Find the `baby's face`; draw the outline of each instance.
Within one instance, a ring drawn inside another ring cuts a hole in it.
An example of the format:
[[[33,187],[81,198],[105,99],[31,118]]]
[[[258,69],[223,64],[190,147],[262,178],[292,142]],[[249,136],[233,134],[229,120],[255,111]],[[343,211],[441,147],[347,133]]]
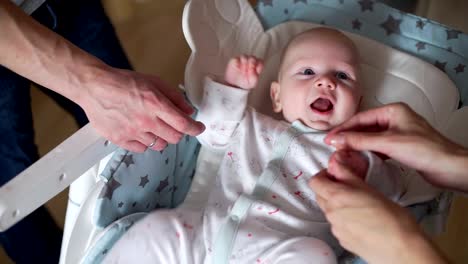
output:
[[[344,36],[333,30],[324,29],[317,32],[306,33],[293,40],[285,54],[279,76],[279,81],[272,83],[271,92],[275,112],[283,112],[284,118],[289,122],[299,120],[309,127],[319,130],[328,130],[342,123],[355,114],[358,108],[361,96],[361,92],[358,82],[358,55],[351,41]]]

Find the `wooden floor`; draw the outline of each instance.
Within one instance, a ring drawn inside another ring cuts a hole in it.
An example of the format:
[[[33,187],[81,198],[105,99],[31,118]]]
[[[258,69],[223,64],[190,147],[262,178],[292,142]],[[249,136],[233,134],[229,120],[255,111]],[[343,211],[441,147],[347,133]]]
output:
[[[185,0],[173,0],[169,1],[153,0],[104,0],[104,5],[116,28],[117,32],[130,59],[137,71],[155,74],[160,76],[174,86],[182,82],[184,68],[190,52],[182,35],[181,22],[181,16]],[[32,89],[32,101],[36,139],[41,155],[46,153],[73,133],[77,128],[72,119],[48,98],[36,89]],[[454,263],[468,263],[468,199],[457,197],[451,212],[447,232],[435,240]],[[451,0],[443,1],[433,0],[418,11],[418,15],[426,16],[464,31],[468,33],[468,20],[465,19],[468,3],[462,0]],[[67,196],[66,190],[47,204],[57,222],[63,226]],[[0,247],[0,263],[12,263],[5,255]]]

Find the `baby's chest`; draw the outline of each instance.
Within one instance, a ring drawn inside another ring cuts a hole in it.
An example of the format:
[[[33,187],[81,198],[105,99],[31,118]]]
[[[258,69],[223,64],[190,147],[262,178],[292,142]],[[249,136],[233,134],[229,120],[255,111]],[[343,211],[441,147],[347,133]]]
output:
[[[250,193],[267,171],[276,184],[271,186],[272,189],[280,183],[281,189],[292,190],[303,189],[307,184],[308,180],[321,170],[327,167],[328,161],[333,149],[323,143],[323,139],[324,135],[302,135],[291,140],[286,144],[280,145],[273,141],[271,142],[265,141],[263,138],[255,140],[247,139],[243,142],[238,141],[229,148],[225,155],[222,174],[224,175],[224,181],[232,186],[238,185],[243,193]]]

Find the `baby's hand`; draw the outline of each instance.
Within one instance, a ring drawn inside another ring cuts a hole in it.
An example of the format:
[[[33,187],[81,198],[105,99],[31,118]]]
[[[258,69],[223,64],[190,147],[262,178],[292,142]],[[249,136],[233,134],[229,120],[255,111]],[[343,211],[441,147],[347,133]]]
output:
[[[253,56],[240,55],[242,56],[233,58],[229,61],[226,68],[225,77],[225,82],[229,85],[245,89],[250,89],[254,88],[257,84],[260,74],[263,68],[263,62],[259,59]]]
[[[330,157],[329,166],[329,173],[333,175],[333,163],[336,162],[346,165],[354,174],[364,180],[366,176],[369,165],[368,160],[361,152],[350,150],[338,150]]]

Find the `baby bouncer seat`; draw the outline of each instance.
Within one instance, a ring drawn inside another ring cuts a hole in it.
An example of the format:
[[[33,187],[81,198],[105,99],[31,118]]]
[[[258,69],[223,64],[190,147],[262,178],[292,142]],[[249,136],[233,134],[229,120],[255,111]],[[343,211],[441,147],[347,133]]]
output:
[[[265,67],[258,86],[249,97],[249,104],[262,113],[271,114],[268,92],[270,82],[275,79],[282,49],[293,36],[305,30],[319,26],[328,26],[341,30],[355,42],[360,52],[363,74],[364,95],[363,110],[393,102],[405,102],[446,136],[463,145],[468,146],[468,125],[462,121],[468,118],[468,70],[464,69],[468,55],[468,37],[462,33],[416,16],[402,13],[383,4],[372,1],[266,0],[259,1],[255,11],[246,0],[189,0],[185,6],[183,17],[184,34],[192,52],[186,67],[184,86],[188,97],[195,107],[201,102],[204,77],[208,75],[222,76],[227,62],[232,57],[243,53],[251,54],[264,59]],[[0,228],[4,230],[71,184],[60,263],[99,263],[117,239],[137,221],[149,212],[158,208],[170,208],[180,205],[202,209],[220,160],[220,156],[200,147],[195,138],[186,137],[178,144],[160,152],[148,151],[142,154],[131,153],[118,148],[101,137],[88,125],[0,189]],[[451,201],[451,193],[438,191],[416,176],[407,186],[420,193],[418,200],[405,200],[403,206],[408,206],[429,231],[437,233],[443,230]],[[360,259],[350,255],[342,255],[340,262],[358,263]]]

